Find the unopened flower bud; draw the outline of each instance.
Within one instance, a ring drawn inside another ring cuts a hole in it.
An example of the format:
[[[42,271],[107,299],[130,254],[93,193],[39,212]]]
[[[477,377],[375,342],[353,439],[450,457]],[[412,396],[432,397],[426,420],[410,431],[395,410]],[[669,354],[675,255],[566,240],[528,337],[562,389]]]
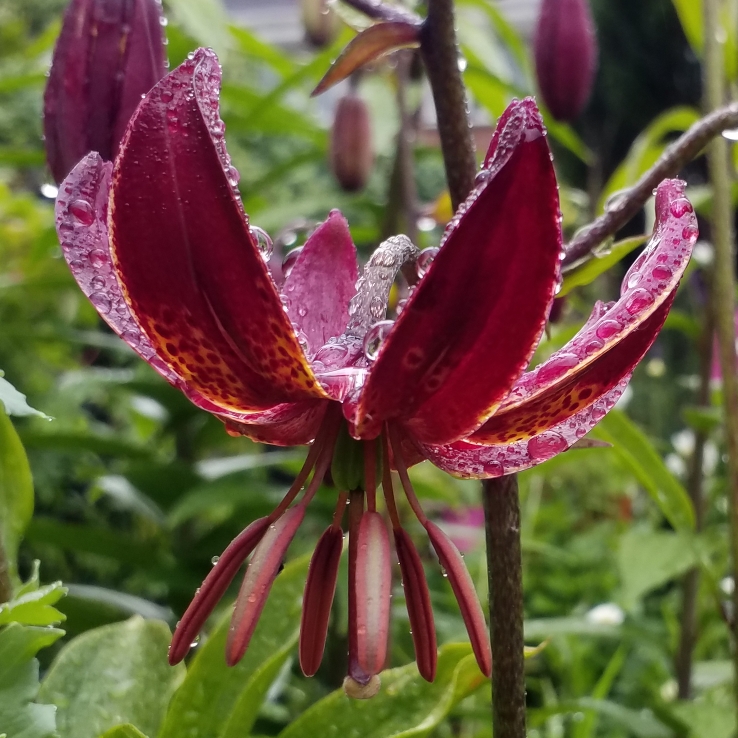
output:
[[[555,119],[565,121],[574,120],[581,113],[591,94],[597,64],[597,45],[594,24],[588,0],[543,0],[534,39],[535,62],[539,88],[544,101]]]
[[[374,157],[371,139],[371,127],[369,111],[364,101],[355,94],[349,94],[339,100],[336,110],[331,135],[330,164],[333,172],[342,189],[348,192],[354,192],[363,189],[368,179],[373,165]]]
[[[341,25],[340,18],[336,12],[330,8],[326,0],[301,0],[302,18],[306,40],[315,47],[322,48],[333,42],[337,36]]]
[[[164,21],[160,0],[72,0],[65,14],[61,32],[54,53],[44,101],[44,129],[48,164],[56,181],[60,183],[76,163],[92,150],[98,152],[105,161],[114,158],[128,122],[142,97],[166,72]]]

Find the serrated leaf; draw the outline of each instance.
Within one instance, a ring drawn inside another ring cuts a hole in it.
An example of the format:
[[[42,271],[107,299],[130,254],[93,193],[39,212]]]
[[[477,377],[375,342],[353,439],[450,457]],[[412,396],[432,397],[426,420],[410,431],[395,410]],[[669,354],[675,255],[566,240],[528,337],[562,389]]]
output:
[[[424,682],[415,663],[382,672],[380,692],[370,700],[350,700],[340,688],[313,705],[279,734],[279,738],[302,738],[306,736],[330,736],[359,735],[363,738],[418,738],[429,735],[447,716],[451,709],[481,686],[488,682],[479,670],[469,644],[448,644],[439,650],[436,680],[432,683]]]
[[[8,578],[11,586],[19,584],[17,577],[17,557],[20,541],[33,514],[34,498],[32,479],[25,451],[12,423],[4,411],[0,407],[0,551],[4,551],[4,556],[0,555],[0,560],[5,559],[7,571],[0,570],[0,592],[3,588],[3,580]]]
[[[220,622],[196,655],[190,666],[183,684],[173,698],[158,738],[197,738],[201,735],[216,738],[239,738],[248,734],[268,689],[285,661],[296,646],[299,630],[302,596],[310,556],[304,556],[288,564],[276,579],[245,657],[235,667],[227,667],[225,661],[225,646],[230,620],[230,611]]]
[[[169,629],[163,622],[135,618],[91,630],[73,639],[60,652],[52,664],[42,684],[39,699],[57,705],[57,729],[60,738],[96,738],[105,731],[120,724],[131,723],[150,736],[156,734],[172,694],[184,678],[184,666],[170,667],[167,660],[167,651],[171,636]]]
[[[594,435],[613,444],[615,453],[631,471],[651,497],[674,528],[679,531],[690,531],[694,529],[694,510],[688,494],[682,485],[669,470],[644,433],[623,413],[617,410],[612,410],[593,431]]]
[[[40,649],[52,644],[55,640],[63,635],[63,631],[57,629],[29,627],[14,623],[0,630],[0,729],[7,734],[7,738],[46,738],[53,735],[55,730],[55,707],[36,703],[39,686],[39,666],[35,656]]]
[[[56,582],[21,594],[7,602],[0,605],[0,625],[5,625],[12,622],[16,622],[26,625],[47,626],[62,622],[65,618],[64,614],[52,606],[63,597],[67,590],[60,582]]]

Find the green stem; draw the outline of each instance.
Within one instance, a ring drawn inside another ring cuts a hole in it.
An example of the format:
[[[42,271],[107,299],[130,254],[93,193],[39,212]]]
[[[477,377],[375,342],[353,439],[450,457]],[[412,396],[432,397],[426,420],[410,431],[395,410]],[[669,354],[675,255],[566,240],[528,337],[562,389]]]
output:
[[[730,546],[734,579],[738,574],[738,379],[736,373],[735,324],[735,261],[729,148],[724,137],[717,137],[708,148],[708,162],[713,194],[712,231],[715,253],[713,288],[713,301],[722,377],[726,448],[728,456],[728,492],[730,515]],[[718,39],[722,32],[719,19],[720,3],[716,0],[703,0],[704,28],[705,41],[703,75],[706,107],[709,112],[724,104],[726,91],[722,45]],[[733,653],[735,674],[736,702],[738,707],[738,639],[733,625]],[[734,612],[738,612],[738,586],[733,593]]]

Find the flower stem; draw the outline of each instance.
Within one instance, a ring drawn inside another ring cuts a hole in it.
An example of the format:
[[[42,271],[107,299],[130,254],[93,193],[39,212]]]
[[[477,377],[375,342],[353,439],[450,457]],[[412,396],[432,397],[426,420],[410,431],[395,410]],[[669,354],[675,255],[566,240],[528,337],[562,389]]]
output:
[[[713,302],[722,376],[726,449],[728,456],[728,495],[730,514],[730,546],[734,578],[738,573],[738,379],[736,373],[735,326],[735,260],[728,144],[724,138],[718,136],[708,148],[708,163],[713,194],[712,233],[715,250],[713,289]],[[706,109],[713,110],[724,103],[726,89],[722,43],[718,39],[721,33],[718,0],[703,0],[704,35],[705,40],[703,72]],[[738,638],[734,624],[733,633],[734,684],[738,702]],[[734,588],[733,599],[734,612],[738,612],[738,588]]]
[[[454,211],[473,189],[476,166],[474,146],[468,115],[467,99],[459,65],[459,51],[456,37],[453,0],[429,0],[427,17],[423,24],[421,32],[421,52],[434,99],[439,134],[451,200]]]
[[[520,535],[520,511],[517,478],[515,474],[485,481],[483,491],[485,519],[489,586],[490,631],[493,659],[492,682],[493,704],[493,731],[495,738],[525,738],[525,688],[524,665],[522,562]]]

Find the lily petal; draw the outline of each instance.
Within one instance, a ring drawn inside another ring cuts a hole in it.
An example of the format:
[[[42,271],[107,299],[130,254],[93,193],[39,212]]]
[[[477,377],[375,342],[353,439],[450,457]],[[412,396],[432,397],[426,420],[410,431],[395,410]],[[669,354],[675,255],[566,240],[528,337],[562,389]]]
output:
[[[601,397],[593,404],[566,420],[531,438],[510,443],[479,445],[463,441],[437,446],[425,445],[422,449],[428,460],[444,471],[456,477],[467,479],[481,479],[497,477],[527,469],[541,463],[570,448],[602,419],[614,406],[626,388],[630,378],[629,373],[617,386]]]
[[[316,229],[306,242],[286,279],[282,290],[285,305],[295,328],[304,334],[311,353],[314,353],[330,339],[341,335],[345,329],[349,319],[348,305],[355,293],[358,270],[356,251],[345,218],[335,209],[329,215],[327,220]]]
[[[555,176],[541,118],[532,100],[513,103],[478,186],[448,226],[440,251],[399,317],[369,375],[356,415],[356,435],[367,438],[379,434],[382,422],[397,417],[417,439],[426,443],[446,443],[459,439],[479,426],[495,411],[529,361],[543,327],[557,284],[561,246],[558,197]]]
[[[309,444],[315,439],[324,417],[328,404],[322,401],[305,401],[298,403],[287,403],[259,413],[224,416],[220,416],[225,420],[227,432],[232,435],[245,436],[256,442],[282,446],[295,446]]]
[[[316,382],[284,310],[232,182],[235,176],[225,149],[223,127],[217,113],[220,69],[214,52],[202,48],[150,90],[132,119],[115,165],[108,218],[112,253],[117,275],[135,318],[159,354],[192,388],[217,405],[240,412],[265,409],[281,402],[327,397]]]
[[[664,323],[697,236],[696,220],[691,204],[684,197],[684,182],[669,179],[658,187],[656,200],[657,222],[651,241],[628,271],[623,281],[620,300],[608,307],[596,305],[592,315],[583,328],[570,342],[533,370],[522,376],[496,414],[466,440],[475,444],[508,443],[535,436],[567,419],[593,403],[631,373],[653,342]]]

